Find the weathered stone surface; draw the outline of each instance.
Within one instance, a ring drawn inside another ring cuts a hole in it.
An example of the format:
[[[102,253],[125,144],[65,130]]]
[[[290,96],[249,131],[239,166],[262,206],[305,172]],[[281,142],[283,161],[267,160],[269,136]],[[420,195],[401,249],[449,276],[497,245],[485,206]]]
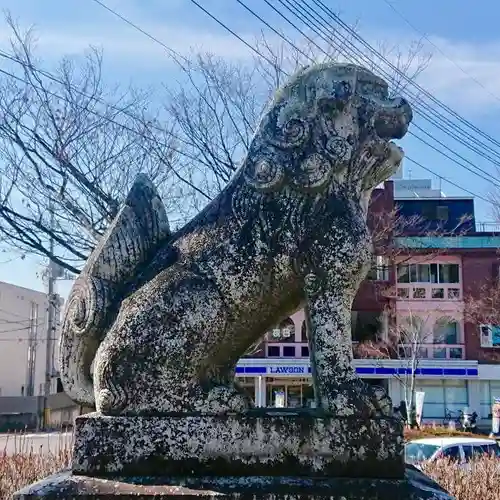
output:
[[[129,416],[114,417],[91,414],[76,418],[73,460],[73,473],[103,476],[113,474],[129,476],[145,475],[198,476],[253,476],[257,475],[326,477],[357,476],[382,478],[400,478],[404,475],[402,424],[398,419],[384,418],[365,420],[352,417],[336,418],[318,411],[274,412],[254,410],[247,415],[174,415],[162,417]]]
[[[235,363],[264,332],[305,304],[313,379],[317,406],[340,415],[390,415],[393,406],[383,390],[369,387],[358,378],[352,365],[350,311],[355,292],[370,266],[371,244],[366,222],[367,208],[372,189],[396,171],[403,153],[390,139],[403,137],[413,116],[405,100],[388,98],[387,84],[363,67],[331,63],[302,69],[276,94],[256,130],[246,158],[230,183],[213,202],[175,234],[170,234],[162,204],[151,185],[142,178],[134,186],[125,205],[100,245],[95,249],[74,288],[66,310],[61,338],[61,376],[66,392],[79,403],[95,406],[101,414],[145,414],[179,411],[227,412],[244,410],[251,403],[234,381]],[[89,370],[95,354],[93,382]]]
[[[407,468],[405,480],[359,479],[338,478],[332,479],[281,477],[208,477],[200,478],[189,476],[184,478],[152,477],[130,478],[116,477],[112,479],[95,478],[73,475],[69,472],[60,473],[27,487],[16,494],[13,500],[23,500],[41,498],[49,500],[58,500],[71,498],[82,499],[91,499],[132,498],[137,499],[156,498],[183,499],[206,497],[228,498],[236,500],[389,500],[452,500],[453,498],[432,481],[414,468]]]

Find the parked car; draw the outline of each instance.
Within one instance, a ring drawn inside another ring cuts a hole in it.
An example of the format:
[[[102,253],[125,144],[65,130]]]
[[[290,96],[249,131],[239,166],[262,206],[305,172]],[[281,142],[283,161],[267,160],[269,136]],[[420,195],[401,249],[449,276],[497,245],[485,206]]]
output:
[[[424,438],[411,441],[405,444],[405,462],[417,466],[423,462],[428,462],[436,460],[440,458],[445,458],[454,461],[461,465],[469,462],[471,458],[485,454],[494,455],[500,459],[500,446],[494,439],[480,438],[450,437],[436,437],[432,438]]]

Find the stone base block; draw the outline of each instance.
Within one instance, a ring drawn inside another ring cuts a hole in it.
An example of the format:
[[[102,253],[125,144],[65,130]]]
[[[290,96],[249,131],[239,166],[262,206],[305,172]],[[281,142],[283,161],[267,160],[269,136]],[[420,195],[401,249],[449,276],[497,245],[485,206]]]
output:
[[[85,415],[76,419],[73,464],[73,473],[91,476],[123,475],[128,476],[279,476],[403,478],[404,472],[402,425],[398,419],[384,419],[362,420],[355,418],[336,418],[320,412],[307,410],[294,412],[284,411],[255,410],[245,414],[219,416],[201,415],[173,415],[158,417]]]
[[[117,498],[154,499],[186,500],[210,497],[227,498],[233,500],[386,500],[450,500],[454,499],[435,483],[414,468],[408,468],[404,480],[339,478],[331,479],[278,477],[213,477],[199,478],[191,477],[170,479],[166,478],[143,478],[125,479],[117,477],[111,480],[94,477],[75,476],[70,472],[60,473],[34,484],[14,494],[14,500],[43,499],[48,500],[77,499],[99,500]]]

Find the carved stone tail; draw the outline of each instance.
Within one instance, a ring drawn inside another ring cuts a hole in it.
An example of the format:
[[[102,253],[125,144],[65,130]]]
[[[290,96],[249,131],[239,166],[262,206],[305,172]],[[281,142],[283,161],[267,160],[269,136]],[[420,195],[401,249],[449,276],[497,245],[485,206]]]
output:
[[[64,320],[62,327],[60,347],[60,376],[66,393],[74,400],[81,404],[94,406],[94,393],[90,369],[98,347],[104,336],[111,321],[110,314],[114,296],[112,283],[87,276],[81,276],[74,284],[66,306]]]
[[[65,311],[61,334],[60,349],[60,374],[64,389],[70,397],[81,404],[93,406],[95,401],[91,372],[91,366],[99,346],[108,330],[112,326],[116,313],[143,265],[150,261],[160,245],[167,241],[171,234],[164,206],[155,188],[146,176],[141,174],[136,179],[125,201],[109,228],[92,253],[72,289]]]

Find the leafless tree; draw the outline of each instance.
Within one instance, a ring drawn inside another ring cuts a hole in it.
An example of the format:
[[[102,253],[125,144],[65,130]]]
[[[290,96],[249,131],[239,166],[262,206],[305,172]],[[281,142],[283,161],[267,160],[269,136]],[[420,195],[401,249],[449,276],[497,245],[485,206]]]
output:
[[[55,72],[49,74],[40,70],[41,63],[35,56],[35,43],[32,32],[22,33],[9,17],[12,34],[11,50],[0,79],[0,236],[3,244],[24,251],[48,257],[66,269],[75,273],[114,216],[131,181],[138,172],[146,172],[162,187],[176,182],[172,167],[172,143],[170,134],[155,125],[155,114],[149,111],[149,95],[130,89],[106,88],[101,77],[102,59],[99,51],[90,49],[83,60],[63,59]],[[50,252],[49,238],[55,239],[56,251]],[[175,202],[169,191],[166,201]],[[152,147],[162,155],[151,155]]]
[[[310,33],[298,40],[294,40],[290,43],[263,33],[253,43],[261,55],[257,56],[250,62],[230,62],[210,53],[195,53],[189,58],[179,56],[177,61],[183,77],[175,89],[171,84],[166,88],[167,98],[167,115],[173,117],[175,136],[180,139],[186,156],[181,161],[185,167],[183,172],[190,172],[192,183],[198,187],[197,191],[190,190],[185,196],[190,200],[188,213],[198,209],[221,190],[236,170],[247,151],[256,125],[269,99],[290,75],[302,66],[333,60],[346,60],[345,50],[332,42],[332,33],[326,32],[320,36]],[[380,45],[386,58],[391,60],[396,70],[385,67],[391,90],[398,92],[410,81],[416,79],[429,63],[430,56],[420,43],[414,43],[406,54],[394,47]],[[367,55],[361,62],[376,71],[377,62]]]
[[[266,58],[257,57],[252,61],[229,62],[210,54],[193,53],[190,57],[174,57],[181,71],[180,86],[166,86],[166,107],[161,110],[153,110],[150,94],[132,88],[108,87],[103,82],[101,52],[90,49],[85,57],[63,59],[57,69],[49,74],[42,70],[43,64],[36,56],[36,44],[31,30],[24,34],[9,17],[12,40],[8,67],[0,76],[0,242],[9,247],[49,258],[75,274],[114,215],[137,172],[147,172],[159,188],[174,226],[182,223],[218,194],[234,173],[247,150],[255,127],[267,101],[288,74],[303,64],[339,57],[339,52],[323,35],[319,41],[312,37],[290,44],[276,42],[264,33],[254,44]],[[417,44],[405,57],[392,49],[387,54],[411,80],[426,68],[429,58]],[[401,75],[396,71],[391,83],[398,89],[401,85]],[[49,239],[56,242],[54,253],[50,250]]]
[[[431,313],[415,309],[409,306],[402,311],[396,312],[394,305],[389,306],[386,312],[389,318],[389,325],[387,331],[376,339],[367,341],[359,345],[356,350],[357,356],[373,359],[383,364],[383,360],[397,360],[397,364],[400,369],[394,376],[400,384],[403,392],[404,401],[409,414],[414,416],[408,420],[408,425],[415,425],[415,412],[417,381],[418,370],[422,360],[429,358],[429,350],[434,349],[434,344],[444,343],[445,338],[439,327],[458,320],[444,311],[439,312],[433,311]]]

